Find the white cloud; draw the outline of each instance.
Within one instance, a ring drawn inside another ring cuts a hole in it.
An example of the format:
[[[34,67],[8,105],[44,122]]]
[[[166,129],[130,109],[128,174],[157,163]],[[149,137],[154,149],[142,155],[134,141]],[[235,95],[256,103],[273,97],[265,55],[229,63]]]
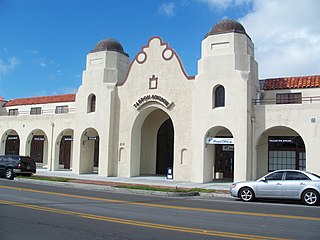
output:
[[[27,49],[26,52],[33,55],[37,55],[40,51],[39,50],[31,49]]]
[[[231,0],[198,0],[201,2],[205,3],[210,7],[212,8],[225,9],[231,5],[233,1]]]
[[[159,12],[164,15],[168,17],[170,17],[174,16],[174,14],[175,4],[172,2],[168,3],[166,3],[162,4],[159,8]]]
[[[5,61],[1,59],[0,60],[0,75],[6,74],[8,72],[14,69],[20,62],[17,58],[13,57],[10,58],[6,61]]]
[[[39,65],[44,68],[47,66],[47,65],[44,59],[40,59],[39,61]]]
[[[312,75],[320,74],[320,64],[319,60],[320,52],[320,28],[319,19],[320,1],[316,0],[306,0],[302,1],[298,0],[255,0],[252,11],[239,20],[244,26],[248,34],[252,39],[255,45],[256,58],[259,65],[259,78],[263,78],[287,76]]]
[[[230,7],[240,6],[243,5],[248,4],[254,0],[198,0],[198,1],[206,4],[211,8],[213,9],[224,10]]]
[[[51,96],[52,95],[68,94],[77,93],[78,89],[79,88],[71,87],[64,87],[66,88],[61,88],[51,92]]]

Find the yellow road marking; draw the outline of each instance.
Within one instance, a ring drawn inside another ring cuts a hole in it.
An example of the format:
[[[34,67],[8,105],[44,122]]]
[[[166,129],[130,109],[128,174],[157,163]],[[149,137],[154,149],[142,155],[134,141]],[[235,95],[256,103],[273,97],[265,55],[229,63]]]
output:
[[[37,193],[44,194],[60,196],[67,197],[82,199],[98,201],[114,203],[118,203],[130,205],[136,205],[141,206],[161,208],[170,209],[190,211],[206,212],[213,213],[229,214],[236,215],[241,215],[261,217],[268,217],[277,218],[290,219],[303,220],[316,221],[320,221],[320,217],[312,217],[292,215],[273,214],[269,213],[242,212],[242,211],[221,210],[215,209],[196,208],[190,207],[176,206],[157,204],[146,203],[134,202],[127,201],[102,198],[91,197],[85,196],[54,192],[38,190],[30,189],[19,188],[6,186],[0,186],[0,188],[7,189]]]
[[[79,212],[58,209],[40,206],[35,205],[9,201],[0,200],[0,204],[8,205],[13,206],[31,209],[41,211],[50,212],[54,213],[67,215],[76,216],[88,219],[123,224],[156,229],[168,230],[172,231],[188,233],[206,235],[224,237],[242,239],[246,239],[255,240],[253,239],[262,240],[268,240],[266,239],[275,240],[286,240],[283,238],[275,238],[267,236],[262,236],[256,235],[235,233],[210,230],[201,229],[176,226],[146,222],[129,220],[125,219],[90,214]]]

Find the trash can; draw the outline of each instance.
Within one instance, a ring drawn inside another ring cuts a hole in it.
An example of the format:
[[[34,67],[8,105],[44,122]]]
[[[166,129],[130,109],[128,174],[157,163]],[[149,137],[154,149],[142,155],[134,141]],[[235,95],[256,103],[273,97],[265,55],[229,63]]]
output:
[[[173,180],[173,168],[172,167],[168,167],[167,169],[167,173],[166,178],[172,180]]]

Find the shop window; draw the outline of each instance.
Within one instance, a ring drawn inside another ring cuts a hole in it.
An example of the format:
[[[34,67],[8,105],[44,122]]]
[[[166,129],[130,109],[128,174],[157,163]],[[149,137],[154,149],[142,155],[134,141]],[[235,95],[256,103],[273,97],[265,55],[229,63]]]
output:
[[[302,97],[301,93],[278,93],[280,94],[276,94],[276,104],[301,104],[302,102]]]
[[[55,114],[56,113],[57,114],[68,113],[69,111],[68,105],[63,105],[65,106],[56,106]]]
[[[268,146],[269,149],[268,154],[268,170],[273,171],[282,169],[305,170],[306,168],[306,158],[305,147],[303,141],[300,137],[286,137],[280,136],[282,137],[269,137]]]
[[[88,112],[87,110],[88,114],[90,112],[95,112],[96,108],[96,96],[93,94],[91,94],[88,98]]]
[[[31,107],[30,114],[31,115],[37,115],[41,114],[42,110],[41,111],[41,107],[33,107],[32,109]]]
[[[304,152],[300,152],[299,155],[299,170],[306,170],[306,153]]]
[[[9,115],[11,116],[18,115],[18,109],[9,109]]]
[[[218,87],[214,89],[213,100],[213,108],[220,107],[224,107],[225,105],[225,90],[223,86],[218,86]]]

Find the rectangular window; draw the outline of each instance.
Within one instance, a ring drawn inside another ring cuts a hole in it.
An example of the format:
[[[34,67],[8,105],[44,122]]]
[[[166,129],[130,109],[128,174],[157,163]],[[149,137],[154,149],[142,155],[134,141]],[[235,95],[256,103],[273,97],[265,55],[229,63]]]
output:
[[[276,104],[301,104],[302,102],[302,97],[301,93],[278,93],[280,94],[276,94]]]
[[[271,171],[283,169],[296,169],[296,155],[295,157],[296,152],[294,151],[269,151],[269,171]]]
[[[17,115],[18,115],[18,109],[9,109],[9,114],[10,116]]]
[[[55,114],[56,112],[56,114],[67,113],[69,112],[68,105],[63,105],[65,106],[56,106]]]
[[[41,114],[42,110],[41,112],[41,107],[33,107],[32,109],[31,107],[30,114],[31,115],[37,115]]]

